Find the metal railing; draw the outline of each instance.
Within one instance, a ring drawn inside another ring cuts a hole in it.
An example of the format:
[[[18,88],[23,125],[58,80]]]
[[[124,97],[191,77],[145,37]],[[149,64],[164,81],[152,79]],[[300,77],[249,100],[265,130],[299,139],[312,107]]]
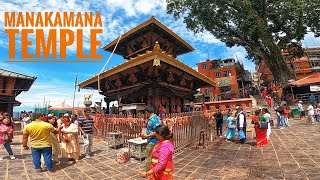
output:
[[[175,150],[176,152],[182,149],[195,143],[200,140],[200,134],[204,135],[202,139],[204,143],[203,146],[208,145],[215,138],[214,136],[216,128],[215,122],[212,118],[212,112],[205,113],[197,111],[199,112],[178,113],[172,114],[165,114],[162,120],[161,120],[163,124],[167,124],[171,130],[173,134],[173,138],[172,140],[175,146]],[[127,146],[127,140],[130,139],[140,137],[143,128],[145,128],[147,124],[147,118],[143,116],[139,116],[137,117],[133,116],[115,115],[97,115],[95,118],[95,122],[100,133],[95,132],[95,136],[102,138],[107,138],[109,132],[121,132],[124,139],[124,146]]]
[[[296,101],[299,101],[300,100],[304,102],[309,102],[310,100],[310,96],[313,94],[315,97],[316,102],[318,100],[320,96],[320,92],[315,92],[317,93],[312,93],[298,94],[295,95],[296,99]]]

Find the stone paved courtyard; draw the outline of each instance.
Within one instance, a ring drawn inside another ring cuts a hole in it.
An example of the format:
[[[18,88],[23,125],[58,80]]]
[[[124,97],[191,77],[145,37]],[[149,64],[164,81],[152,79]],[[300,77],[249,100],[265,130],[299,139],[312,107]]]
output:
[[[256,179],[320,179],[320,128],[319,124],[311,125],[307,124],[305,120],[291,120],[292,127],[281,129],[273,129],[271,136],[271,143],[266,147],[260,148],[253,146],[253,133],[248,133],[249,141],[244,145],[231,142],[226,142],[222,139],[217,139],[212,148],[206,149],[186,148],[185,150],[175,154],[174,162],[175,170],[175,179]],[[22,150],[21,141],[21,136],[16,136],[13,147],[17,160],[10,160],[6,159],[0,162],[0,176],[4,179],[57,179],[61,180],[68,179],[144,179],[137,176],[144,164],[134,159],[124,164],[118,164],[115,160],[115,150],[108,149],[103,141],[97,142],[94,145],[95,156],[90,159],[83,159],[73,165],[62,162],[57,168],[59,170],[55,173],[41,172],[43,173],[36,173],[31,160],[30,151],[26,151]],[[2,146],[0,152],[1,156],[7,156],[5,151]]]

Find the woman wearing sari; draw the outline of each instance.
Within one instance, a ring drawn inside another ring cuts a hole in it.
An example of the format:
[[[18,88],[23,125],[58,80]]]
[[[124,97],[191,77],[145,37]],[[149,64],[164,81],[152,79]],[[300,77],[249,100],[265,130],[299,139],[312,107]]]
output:
[[[59,164],[60,163],[59,161],[59,157],[58,157],[61,152],[60,146],[57,135],[52,133],[50,133],[51,137],[52,149],[52,155],[53,161],[55,164]],[[48,116],[48,122],[53,125],[56,130],[58,128],[56,120],[54,116]]]
[[[68,158],[69,161],[73,161],[75,162],[79,159],[80,155],[80,147],[78,135],[78,127],[76,124],[72,123],[68,116],[64,116],[62,120],[63,124],[63,127],[61,131],[61,143],[62,157],[64,158]]]
[[[267,129],[260,129],[258,126],[259,121],[266,121],[265,117],[262,114],[261,116],[261,112],[260,110],[256,110],[255,112],[255,116],[252,117],[252,123],[255,124],[254,127],[256,134],[256,146],[259,147],[264,146],[268,144],[267,135]]]
[[[229,142],[234,140],[236,129],[237,125],[236,127],[236,113],[234,118],[233,116],[232,118],[232,113],[228,113],[228,115],[226,116],[224,116],[224,120],[226,121],[228,126],[228,130],[225,136],[226,138],[225,142],[226,141]]]
[[[173,178],[173,162],[172,158],[173,158],[174,147],[171,141],[169,140],[173,137],[172,136],[168,127],[164,125],[160,125],[156,127],[155,132],[156,137],[160,140],[155,146],[152,152],[152,164],[150,170],[146,172],[142,172],[139,174],[143,177],[145,177],[150,176],[150,180],[172,180]]]
[[[50,133],[51,138],[52,150],[52,157],[53,161],[56,165],[60,164],[59,158],[59,154],[61,154],[61,151],[57,135],[52,133]],[[48,117],[48,122],[53,125],[56,130],[58,128],[56,120],[54,116],[48,116],[47,119]],[[45,164],[45,162],[43,156],[41,156],[41,161],[43,167]]]

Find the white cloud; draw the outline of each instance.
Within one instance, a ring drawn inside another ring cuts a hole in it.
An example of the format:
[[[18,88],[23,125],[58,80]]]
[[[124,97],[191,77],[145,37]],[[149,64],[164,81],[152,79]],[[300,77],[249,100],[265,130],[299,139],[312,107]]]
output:
[[[222,42],[212,35],[210,32],[206,31],[195,34],[191,31],[186,28],[186,24],[182,21],[184,20],[182,19],[175,20],[175,19],[171,17],[169,18],[163,18],[165,19],[162,23],[166,25],[167,27],[173,31],[182,38],[186,40],[187,42],[192,44],[199,43],[204,43],[205,45],[214,44],[222,44]],[[165,14],[161,18],[169,16]]]
[[[2,3],[0,7],[0,26],[4,28],[4,12],[17,12],[21,11],[21,6],[23,6],[23,12],[84,12],[94,11],[91,7],[95,7],[95,12],[100,11],[103,24],[103,34],[97,34],[97,40],[101,41],[101,46],[104,46],[105,43],[110,41],[118,37],[122,33],[126,30],[129,30],[128,26],[125,24],[121,18],[114,18],[112,12],[108,10],[107,6],[104,1],[96,2],[86,2],[69,0],[69,1],[58,0],[52,1],[54,0],[47,1],[36,0],[32,1],[24,1],[20,2],[16,1],[11,1],[6,3]],[[90,27],[85,27],[83,31],[83,43],[84,49],[89,50],[90,46]],[[75,43],[71,46],[67,47],[67,52],[76,52],[76,39],[77,35],[75,33]],[[29,34],[28,39],[34,42],[36,37],[35,34]],[[7,39],[7,35],[4,33],[4,29],[1,27],[0,32],[5,37],[2,39]],[[1,40],[0,46],[6,47],[6,43]],[[59,35],[57,38],[57,47],[59,47],[60,41]],[[48,31],[49,27],[45,29],[45,35],[47,36]],[[69,28],[72,30],[76,33],[76,28]],[[31,46],[30,48],[35,48],[35,46]],[[54,19],[55,15],[50,18]],[[21,43],[17,43],[18,45]]]
[[[24,109],[30,110],[37,106],[44,107],[44,104],[49,104],[49,101],[51,106],[59,105],[63,102],[68,105],[73,106],[73,101],[74,83],[70,82],[70,83],[63,81],[58,82],[60,83],[48,83],[44,86],[45,82],[35,81],[34,85],[30,89],[29,91],[22,93],[15,99],[23,103],[20,107],[17,107],[13,110],[17,111],[26,110]],[[103,104],[101,105],[106,106],[103,99],[104,97],[96,91],[90,90],[83,90],[82,88],[80,92],[78,92],[78,87],[76,91],[75,102],[75,107],[84,107],[83,103],[84,99],[84,95],[89,94],[93,94],[91,101],[95,104],[95,102],[99,102],[102,100]]]
[[[111,11],[115,12],[119,10],[123,10],[127,16],[131,17],[135,16],[152,14],[156,14],[165,12],[166,6],[166,1],[164,0],[154,0],[152,1],[148,0],[105,0],[105,4],[107,8]]]
[[[44,1],[36,0],[28,3],[22,3],[24,12],[75,12],[86,12],[93,7],[94,10],[100,11],[102,19],[104,25],[103,30],[103,34],[98,35],[98,39],[102,42],[102,46],[106,43],[118,37],[126,31],[141,23],[141,19],[137,18],[128,21],[128,18],[132,17],[136,17],[140,15],[155,15],[164,19],[165,19],[163,23],[165,24],[180,36],[190,42],[195,43],[200,42],[210,44],[222,43],[207,31],[201,33],[195,34],[192,32],[187,30],[185,25],[182,19],[176,20],[172,17],[166,14],[166,0],[160,0],[153,1],[145,0],[112,0],[98,1],[83,3],[75,3],[75,1],[64,1],[60,0],[56,1],[51,0],[49,1]],[[1,12],[9,11],[9,12],[13,11],[18,12],[21,7],[13,1],[10,3],[6,3],[0,7]],[[89,28],[85,28],[84,33],[84,49],[90,49],[90,37]],[[0,13],[0,25],[4,25],[4,13]],[[75,44],[67,48],[74,52],[76,49]],[[121,9],[125,12],[125,14],[117,15]],[[35,35],[30,35],[30,39],[34,41],[35,39]],[[57,40],[58,46],[60,40]],[[0,32],[4,30],[1,28]],[[142,19],[143,22],[145,19]]]
[[[36,76],[35,72],[31,69],[23,66],[21,66],[11,63],[0,62],[0,68],[3,69],[11,71],[20,73],[25,75],[32,76]],[[37,75],[39,75],[38,73]]]
[[[244,68],[252,72],[254,72],[255,68],[255,64],[246,58],[247,54],[246,50],[243,47],[235,46],[231,48],[228,48],[226,51],[226,52],[222,58],[233,58],[237,60],[244,65]]]
[[[31,87],[29,91],[23,92],[15,98],[22,103],[21,106],[14,108],[14,111],[31,110],[35,107],[35,104],[39,104],[43,107],[45,97],[47,104],[50,100],[50,105],[57,105],[64,101],[68,105],[72,106],[73,100],[74,82],[55,78],[53,74],[48,75],[45,70],[39,69],[35,71],[27,67],[22,66],[11,63],[4,63],[0,62],[0,68],[16,72],[30,76],[36,76],[37,78],[34,83]],[[78,87],[76,91],[75,106],[81,105],[79,106],[84,107],[83,103],[84,95],[93,93],[92,102],[100,102],[101,98],[103,102],[103,97],[97,91],[89,90],[83,90],[82,88],[80,92],[78,92]],[[87,73],[79,73],[78,75],[80,80],[80,77],[85,77],[85,78],[93,76],[93,74]],[[73,77],[76,73],[67,72],[66,76],[70,75]],[[105,103],[102,104],[105,106]]]

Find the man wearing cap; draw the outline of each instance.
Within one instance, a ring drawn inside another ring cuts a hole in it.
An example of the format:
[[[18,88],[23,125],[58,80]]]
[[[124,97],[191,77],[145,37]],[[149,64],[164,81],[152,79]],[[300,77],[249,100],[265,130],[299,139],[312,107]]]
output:
[[[302,104],[302,101],[299,101],[297,105],[298,106],[298,110],[299,110],[301,116],[300,117],[300,118],[305,116],[305,112],[304,108]]]
[[[90,115],[90,109],[85,109],[84,112],[84,117],[79,117],[78,122],[79,130],[81,131],[83,138],[84,146],[85,158],[90,158],[92,154],[93,135],[93,128],[94,128],[99,132],[95,124],[93,119]]]
[[[309,102],[309,105],[307,109],[308,111],[308,123],[313,124],[314,124],[314,117],[315,113],[314,108],[312,102]]]
[[[245,137],[248,137],[246,135],[246,117],[241,106],[237,106],[236,108],[237,112],[237,127],[238,131],[243,130],[245,135]],[[246,139],[247,138],[243,138],[245,139],[240,139],[240,143],[243,143],[241,144],[245,143]]]
[[[43,155],[46,166],[49,171],[54,172],[52,158],[52,145],[50,133],[58,134],[61,130],[62,128],[61,126],[57,128],[57,130],[49,123],[44,122],[41,118],[42,118],[40,114],[39,113],[35,113],[33,117],[34,117],[34,121],[26,126],[23,131],[23,141],[22,141],[24,149],[26,150],[30,149],[29,148],[27,144],[28,142],[28,138],[30,135],[30,139],[32,156],[33,163],[37,172],[41,172],[42,171],[41,167],[41,163],[40,159],[42,155]]]

